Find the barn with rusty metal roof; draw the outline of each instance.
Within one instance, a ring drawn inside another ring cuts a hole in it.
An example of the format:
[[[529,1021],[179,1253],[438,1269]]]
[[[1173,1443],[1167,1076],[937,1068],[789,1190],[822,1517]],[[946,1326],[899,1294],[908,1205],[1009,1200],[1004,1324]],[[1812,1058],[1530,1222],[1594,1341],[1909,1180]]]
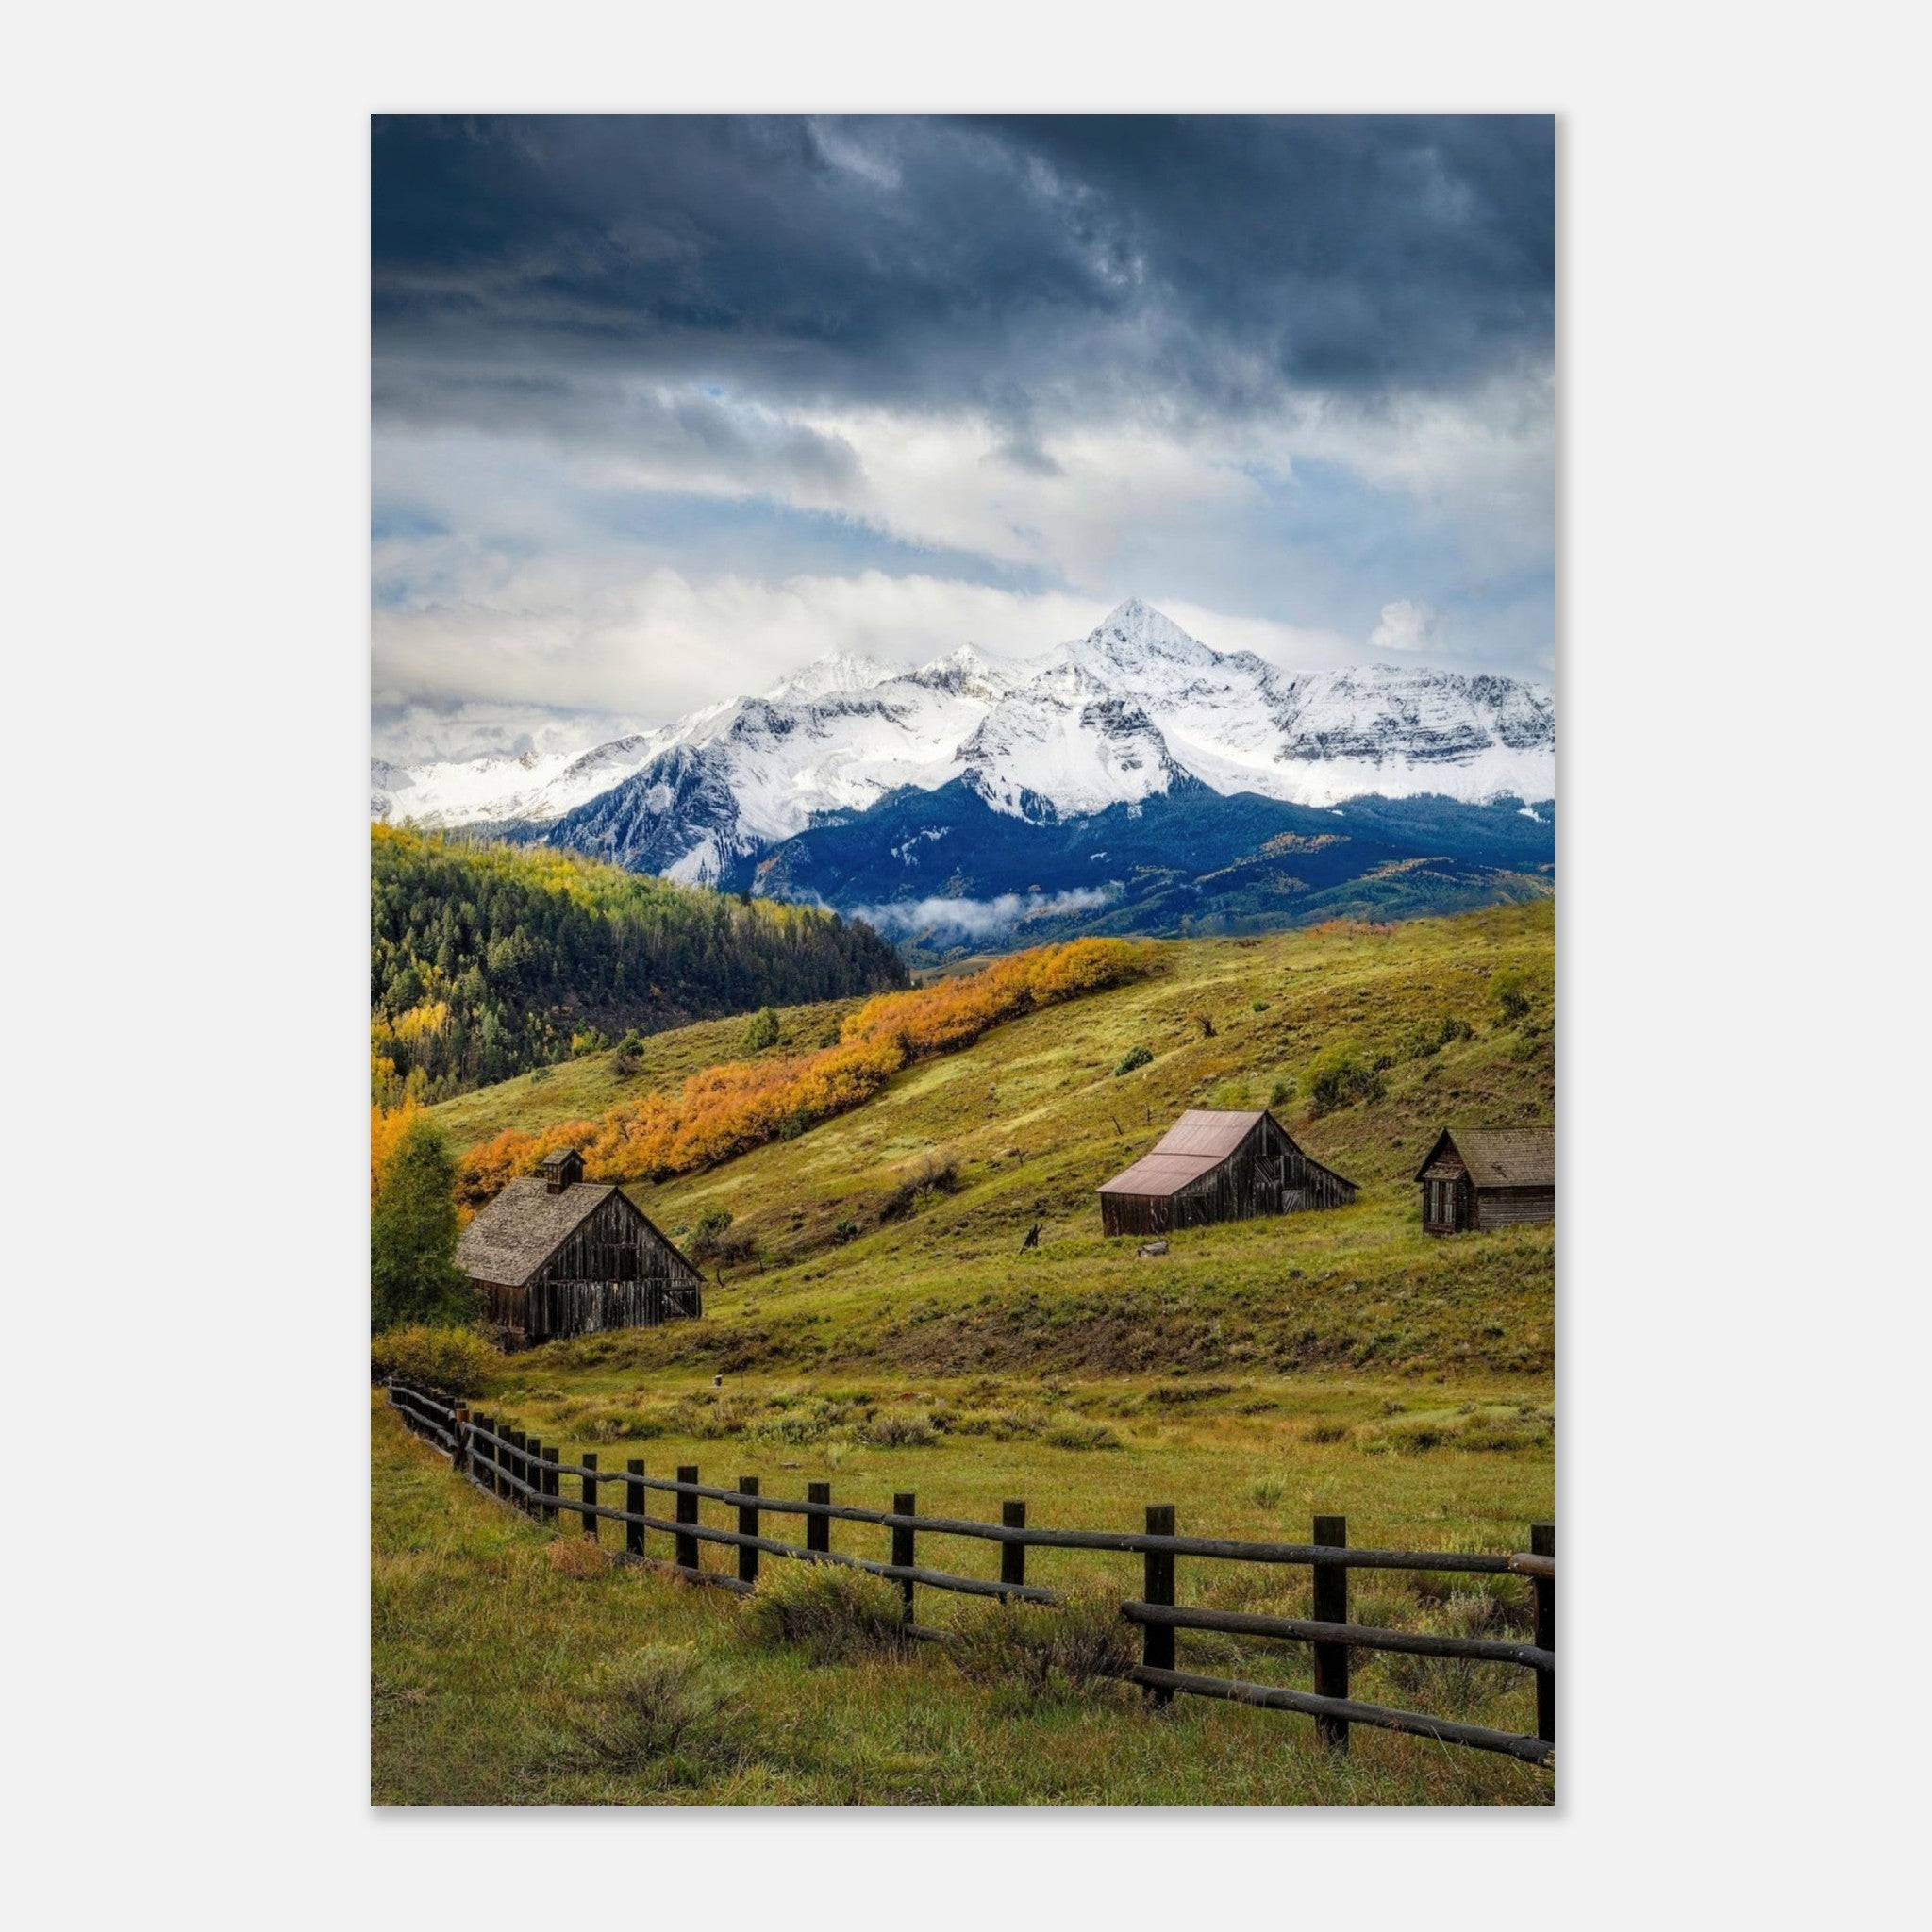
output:
[[[1106,1235],[1160,1235],[1184,1227],[1259,1216],[1345,1206],[1355,1198],[1357,1187],[1302,1150],[1268,1110],[1189,1109],[1145,1156],[1099,1189]]]

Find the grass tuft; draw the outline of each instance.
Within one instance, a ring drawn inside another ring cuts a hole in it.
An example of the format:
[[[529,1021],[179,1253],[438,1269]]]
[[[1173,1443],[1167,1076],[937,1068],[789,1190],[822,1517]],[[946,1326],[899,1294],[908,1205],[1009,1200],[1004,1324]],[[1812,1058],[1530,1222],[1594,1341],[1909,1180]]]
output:
[[[1045,1431],[1042,1439],[1048,1445],[1064,1450],[1080,1451],[1116,1450],[1124,1446],[1121,1437],[1112,1426],[1099,1422],[1076,1418],[1068,1418],[1056,1423]]]
[[[757,1588],[742,1605],[747,1626],[761,1641],[799,1645],[820,1663],[900,1652],[908,1642],[902,1620],[902,1599],[896,1587],[887,1579],[847,1566],[781,1559],[760,1573]]]
[[[638,1773],[672,1766],[691,1773],[720,1769],[748,1756],[741,1722],[727,1710],[724,1691],[691,1649],[651,1645],[619,1657],[591,1674],[583,1693],[570,1707],[566,1721],[572,1740],[586,1757],[620,1772]]]
[[[578,1580],[589,1580],[603,1576],[608,1572],[610,1561],[608,1555],[595,1541],[584,1536],[561,1535],[547,1544],[545,1556],[549,1568],[558,1574]]]
[[[954,1662],[969,1678],[992,1687],[1024,1705],[1091,1696],[1099,1689],[1111,1689],[1138,1657],[1138,1633],[1120,1614],[1117,1595],[1090,1586],[1071,1592],[1057,1606],[993,1600],[972,1607],[954,1626],[958,1640],[950,1652]]]
[[[855,1440],[869,1446],[883,1448],[928,1448],[941,1439],[931,1415],[924,1413],[903,1414],[891,1412],[874,1415],[855,1426]]]

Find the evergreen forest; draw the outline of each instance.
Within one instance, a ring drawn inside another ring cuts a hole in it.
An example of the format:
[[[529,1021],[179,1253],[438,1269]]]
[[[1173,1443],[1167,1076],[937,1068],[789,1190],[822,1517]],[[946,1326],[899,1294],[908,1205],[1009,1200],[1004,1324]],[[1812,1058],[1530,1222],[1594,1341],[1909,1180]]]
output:
[[[426,1104],[605,1045],[626,1032],[645,1034],[741,1011],[897,990],[909,984],[906,968],[892,948],[869,926],[813,908],[676,885],[552,850],[460,843],[402,828],[372,825],[371,1099],[385,1108],[411,1098]]]

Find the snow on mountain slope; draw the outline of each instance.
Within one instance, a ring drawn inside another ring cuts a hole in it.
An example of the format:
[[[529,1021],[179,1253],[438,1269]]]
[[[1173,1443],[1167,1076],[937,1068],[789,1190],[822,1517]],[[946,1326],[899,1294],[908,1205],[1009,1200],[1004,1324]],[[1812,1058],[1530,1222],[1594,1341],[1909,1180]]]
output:
[[[546,823],[620,782],[652,755],[650,736],[617,740],[584,753],[538,753],[437,763],[404,769],[378,759],[372,759],[372,817],[382,821],[409,821],[431,827],[477,824]]]
[[[1042,803],[1061,817],[1082,816],[1167,790],[1179,770],[1146,711],[1130,697],[1116,695],[1076,675],[1044,677],[994,707],[955,755],[955,774],[972,774],[982,795],[997,809],[1020,816],[1040,817]]]
[[[863,655],[836,650],[778,682],[766,695],[773,700],[782,702],[807,702],[837,693],[860,691],[892,680],[901,674]]]
[[[1548,691],[1502,677],[1470,677],[1411,665],[1286,675],[1249,653],[1217,653],[1137,599],[1126,600],[1087,636],[1024,661],[993,662],[968,644],[908,674],[840,651],[782,680],[766,697],[727,699],[655,732],[621,739],[578,756],[486,759],[407,770],[372,763],[373,814],[441,825],[522,822],[551,825],[557,841],[685,878],[716,877],[726,860],[798,833],[824,814],[864,810],[900,786],[930,791],[964,776],[997,811],[1024,818],[1076,817],[1144,799],[1191,775],[1221,793],[1253,792],[1291,804],[1326,806],[1354,796],[1441,794],[1471,804],[1510,794],[1531,801],[1555,795],[1555,706]]]
[[[1007,671],[991,663],[969,642],[910,673],[910,680],[936,690],[943,690],[993,705],[1016,690],[1015,678]]]

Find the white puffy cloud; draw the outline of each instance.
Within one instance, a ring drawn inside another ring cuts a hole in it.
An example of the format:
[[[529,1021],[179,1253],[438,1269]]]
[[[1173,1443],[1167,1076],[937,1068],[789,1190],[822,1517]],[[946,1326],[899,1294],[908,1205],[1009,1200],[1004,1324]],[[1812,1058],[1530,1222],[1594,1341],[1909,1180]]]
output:
[[[1371,652],[1395,651],[1411,652],[1429,650],[1436,643],[1440,626],[1437,613],[1427,604],[1403,599],[1384,605],[1379,621],[1369,641]]]
[[[852,916],[862,919],[891,937],[928,931],[956,934],[970,939],[986,939],[1032,921],[1101,908],[1108,903],[1108,891],[1099,888],[1077,888],[1048,894],[1006,893],[990,899],[929,897],[912,902],[889,902],[854,908]]]

